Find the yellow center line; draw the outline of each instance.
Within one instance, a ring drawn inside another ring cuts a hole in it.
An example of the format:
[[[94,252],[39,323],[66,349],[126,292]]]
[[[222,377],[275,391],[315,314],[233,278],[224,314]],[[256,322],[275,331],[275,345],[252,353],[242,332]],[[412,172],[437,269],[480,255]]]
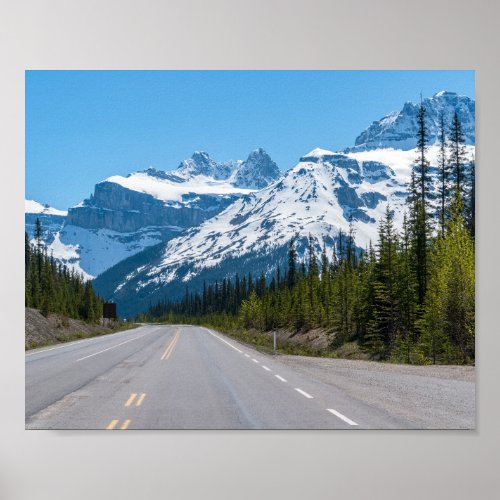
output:
[[[162,356],[161,355],[161,360],[165,360],[169,358],[177,342],[180,335],[180,331],[178,328],[174,337],[170,343],[167,346]]]
[[[167,360],[168,360],[172,353],[175,347],[177,342],[180,335],[178,334],[177,334],[172,345],[164,359]]]
[[[129,398],[125,404],[126,407],[130,407],[137,395],[136,393],[132,393]]]
[[[136,402],[136,406],[140,406],[142,403],[146,395],[145,393],[142,393],[139,398]]]
[[[130,421],[128,418],[127,421],[126,419],[122,425],[121,424],[120,430],[124,430],[127,429],[130,423]]]
[[[110,422],[106,428],[108,430],[113,430],[116,426],[118,424],[119,420],[115,419]]]

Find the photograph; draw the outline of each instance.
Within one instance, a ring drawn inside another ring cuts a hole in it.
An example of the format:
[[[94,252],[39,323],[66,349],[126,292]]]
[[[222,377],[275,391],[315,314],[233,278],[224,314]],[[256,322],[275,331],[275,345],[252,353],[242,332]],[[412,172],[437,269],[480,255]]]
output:
[[[475,70],[49,70],[25,70],[25,430],[457,430],[472,431],[476,428],[475,207],[476,135]]]

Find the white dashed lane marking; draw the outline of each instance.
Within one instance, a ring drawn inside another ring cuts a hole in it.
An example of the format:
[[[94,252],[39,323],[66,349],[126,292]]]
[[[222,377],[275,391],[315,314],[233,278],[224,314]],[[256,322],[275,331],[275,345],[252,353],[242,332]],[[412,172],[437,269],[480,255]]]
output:
[[[342,420],[352,426],[357,426],[358,424],[339,412],[333,409],[327,409],[327,411],[328,411]]]
[[[258,360],[245,353],[224,339],[213,333],[209,330],[205,328],[206,331],[211,335],[243,355],[246,357],[251,359],[254,363],[259,364]],[[358,424],[341,413],[333,409],[329,408],[326,410],[351,426],[357,426]],[[293,388],[303,396],[309,399],[313,399],[314,397],[308,393],[299,388]],[[279,380],[283,382],[287,382],[287,380],[281,376],[275,373],[275,377]],[[268,367],[264,365],[261,365],[264,370],[271,372],[272,370]],[[81,359],[85,359],[100,353],[100,352],[104,352],[109,349],[104,350]],[[126,421],[121,428],[127,428],[129,421]],[[113,421],[109,426],[116,425],[117,421]],[[122,344],[115,345],[111,348],[117,347]],[[133,401],[129,401],[126,405],[131,404]],[[134,396],[135,398],[135,394],[130,397]]]
[[[299,388],[295,388],[296,391],[305,397],[311,399],[314,397],[312,396],[306,392],[302,390]]]

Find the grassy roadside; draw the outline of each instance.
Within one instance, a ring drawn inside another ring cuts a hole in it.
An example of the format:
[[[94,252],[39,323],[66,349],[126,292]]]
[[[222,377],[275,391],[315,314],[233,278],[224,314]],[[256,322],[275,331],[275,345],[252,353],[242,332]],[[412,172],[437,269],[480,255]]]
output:
[[[263,332],[255,330],[247,330],[237,325],[225,325],[217,324],[205,321],[197,322],[197,326],[202,326],[216,330],[260,352],[271,355],[274,351],[273,346],[273,332]],[[336,352],[327,348],[318,348],[305,344],[293,343],[277,335],[277,346],[276,350],[277,354],[295,355],[317,357],[337,358]]]
[[[106,335],[135,328],[140,325],[133,323],[118,321],[111,322],[105,326],[64,317],[57,315],[51,315],[47,318],[43,317],[37,310],[27,308],[25,318],[25,350],[49,346],[72,341]]]

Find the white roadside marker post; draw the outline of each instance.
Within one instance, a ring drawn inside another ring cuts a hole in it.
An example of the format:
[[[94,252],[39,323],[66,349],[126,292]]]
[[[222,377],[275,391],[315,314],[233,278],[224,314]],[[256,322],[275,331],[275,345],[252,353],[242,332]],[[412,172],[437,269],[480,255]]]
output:
[[[274,355],[276,355],[276,331],[273,331],[273,345]]]

